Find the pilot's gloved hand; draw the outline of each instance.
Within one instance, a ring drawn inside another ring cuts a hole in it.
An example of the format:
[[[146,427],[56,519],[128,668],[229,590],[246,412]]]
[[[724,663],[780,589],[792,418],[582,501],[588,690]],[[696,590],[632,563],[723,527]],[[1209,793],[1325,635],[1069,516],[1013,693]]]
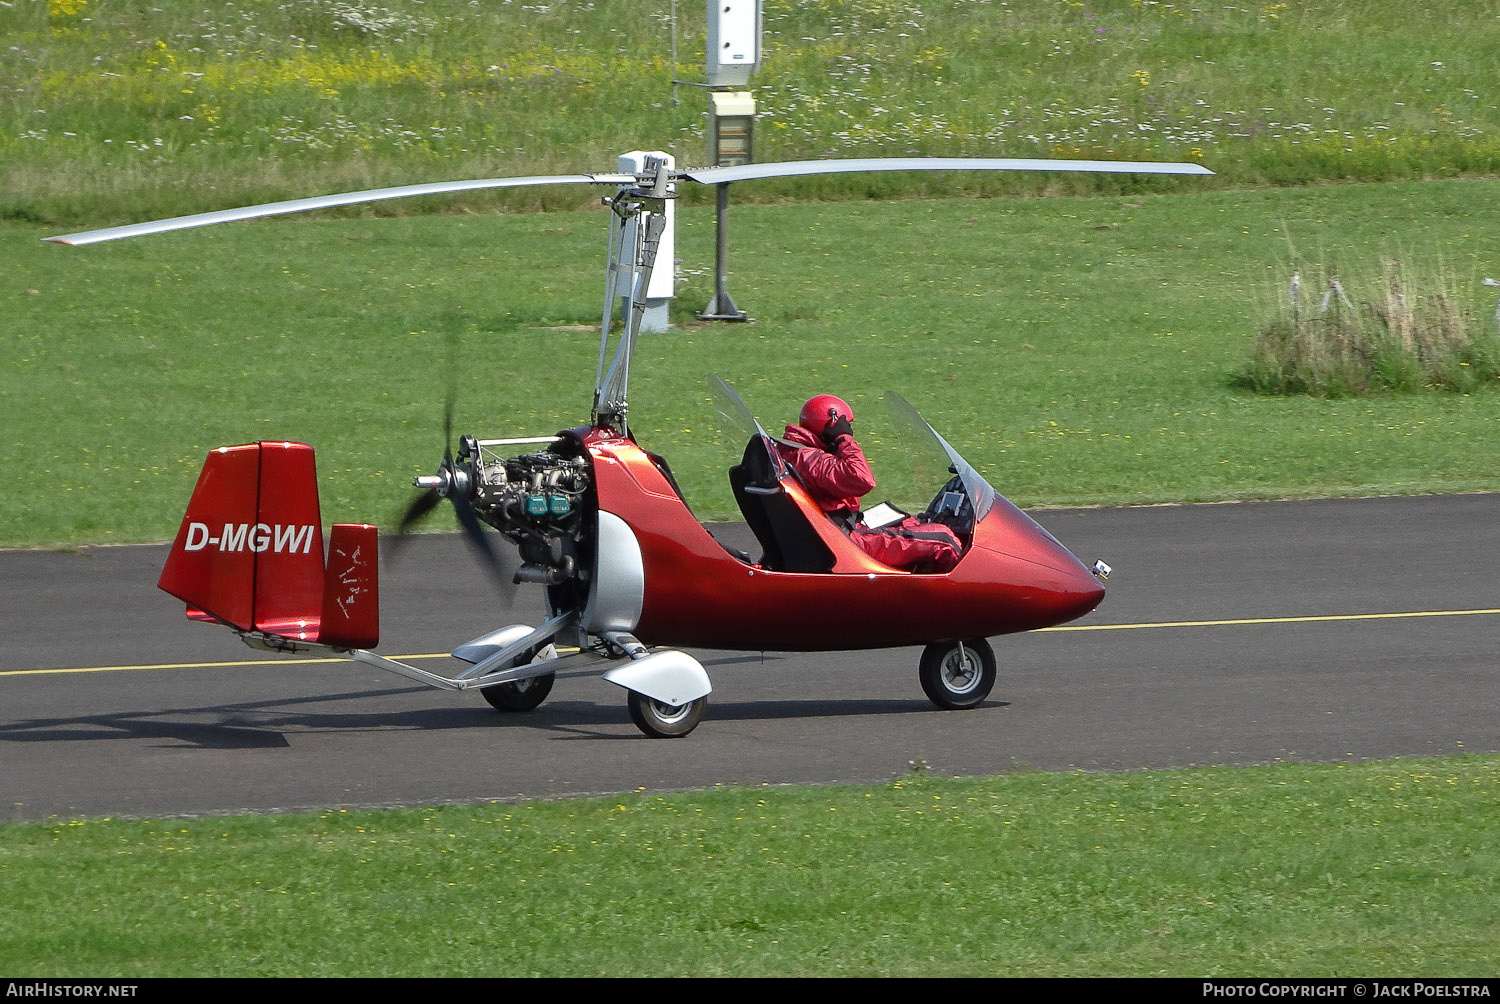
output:
[[[830,408],[830,420],[822,434],[823,440],[831,446],[836,444],[840,436],[852,436],[852,428],[849,420],[846,416],[840,415],[834,410]]]

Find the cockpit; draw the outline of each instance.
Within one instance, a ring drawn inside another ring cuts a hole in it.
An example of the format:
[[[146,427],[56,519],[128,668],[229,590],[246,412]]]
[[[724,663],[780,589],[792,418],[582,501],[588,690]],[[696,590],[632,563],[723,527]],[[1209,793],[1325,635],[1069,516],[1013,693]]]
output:
[[[780,441],[766,432],[734,390],[717,375],[709,380],[720,424],[745,446],[739,461],[729,469],[731,487],[742,515],[763,549],[757,565],[768,570],[809,573],[898,571],[845,546],[848,529],[815,505],[778,448]],[[993,505],[997,492],[900,396],[888,391],[884,399],[893,424],[907,448],[932,461],[924,466],[934,472],[945,471],[949,476],[917,520],[946,526],[959,540],[965,553],[972,542],[974,526]],[[883,502],[861,514],[863,528],[874,529],[903,519],[908,514]]]

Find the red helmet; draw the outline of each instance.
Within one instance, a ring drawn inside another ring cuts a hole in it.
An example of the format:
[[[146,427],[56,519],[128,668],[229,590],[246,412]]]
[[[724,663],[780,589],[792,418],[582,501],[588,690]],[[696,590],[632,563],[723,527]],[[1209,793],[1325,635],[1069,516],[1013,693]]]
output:
[[[841,399],[831,395],[821,394],[810,398],[803,407],[799,417],[799,424],[817,436],[821,436],[833,418],[832,411],[852,422],[854,418],[852,408]]]

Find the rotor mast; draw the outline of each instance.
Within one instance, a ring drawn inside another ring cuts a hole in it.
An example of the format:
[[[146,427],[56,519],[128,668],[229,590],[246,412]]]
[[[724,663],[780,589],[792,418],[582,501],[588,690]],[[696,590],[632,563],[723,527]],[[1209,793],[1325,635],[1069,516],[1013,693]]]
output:
[[[620,187],[614,197],[605,199],[618,222],[612,225],[621,230],[620,239],[611,241],[611,260],[607,274],[607,289],[601,328],[600,349],[592,416],[593,425],[612,428],[627,436],[628,383],[631,358],[647,311],[648,290],[667,223],[667,203],[677,197],[666,162],[656,161],[650,182]],[[612,327],[614,290],[624,287],[628,304],[623,312],[623,327],[607,373],[603,369]],[[622,267],[629,269],[628,282],[618,283]]]

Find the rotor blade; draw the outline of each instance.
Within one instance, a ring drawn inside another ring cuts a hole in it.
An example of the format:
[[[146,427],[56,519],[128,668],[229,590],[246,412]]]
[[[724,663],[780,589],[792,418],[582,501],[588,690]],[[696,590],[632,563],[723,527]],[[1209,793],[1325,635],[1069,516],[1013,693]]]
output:
[[[638,180],[634,174],[582,174],[573,175],[486,179],[431,183],[329,195],[264,204],[46,238],[50,242],[76,246],[118,239],[284,214],[401,198],[476,190],[568,184],[634,184]]]
[[[588,174],[464,180],[393,187],[284,201],[44,238],[50,242],[76,246],[216,224],[335,207],[410,197],[479,190],[569,184],[633,185],[642,180],[633,174]],[[1039,171],[1211,175],[1211,171],[1198,164],[1183,163],[1037,159],[936,158],[869,158],[816,161],[800,161],[672,171],[669,178],[690,180],[705,184],[721,184],[750,179],[841,173],[910,171]]]
[[[678,177],[706,184],[721,184],[752,179],[846,173],[909,171],[1053,171],[1060,172],[1212,175],[1212,171],[1196,163],[1106,161],[1053,159],[924,158],[869,158],[769,163],[677,171]]]

